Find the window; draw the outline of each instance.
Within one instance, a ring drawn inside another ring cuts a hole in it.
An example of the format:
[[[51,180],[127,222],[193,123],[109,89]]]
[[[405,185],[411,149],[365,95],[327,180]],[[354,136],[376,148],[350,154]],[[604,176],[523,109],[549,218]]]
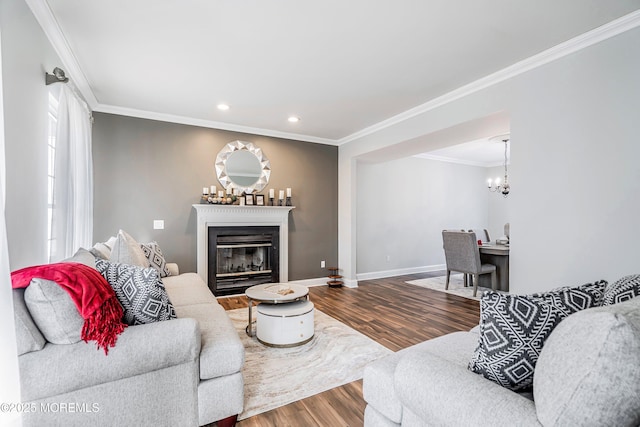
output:
[[[47,246],[47,254],[49,262],[51,262],[56,252],[56,243],[53,232],[53,220],[55,177],[55,157],[56,143],[57,121],[58,101],[53,93],[49,92],[48,127],[48,160],[47,207],[48,223]]]

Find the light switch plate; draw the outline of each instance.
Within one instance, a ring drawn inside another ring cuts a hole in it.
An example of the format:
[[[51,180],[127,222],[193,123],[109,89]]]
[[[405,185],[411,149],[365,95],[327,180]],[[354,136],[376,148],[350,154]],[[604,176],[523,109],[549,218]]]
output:
[[[154,220],[153,223],[153,228],[156,229],[164,229],[164,220]]]

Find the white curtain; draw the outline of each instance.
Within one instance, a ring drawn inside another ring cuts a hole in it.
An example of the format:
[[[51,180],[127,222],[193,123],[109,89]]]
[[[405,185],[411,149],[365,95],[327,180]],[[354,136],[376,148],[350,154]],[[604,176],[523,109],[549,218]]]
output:
[[[57,117],[57,124],[54,173],[55,177],[54,193],[53,222],[52,228],[55,245],[51,261],[58,261],[73,255],[76,250],[81,247],[89,248],[92,244],[93,222],[93,178],[91,138],[91,113],[85,103],[75,95],[71,88],[64,84],[61,89]]]
[[[18,362],[16,338],[15,331],[12,292],[10,278],[10,270],[6,229],[5,210],[6,178],[4,132],[4,120],[2,82],[2,56],[0,50],[0,384],[0,403],[20,403],[20,388],[18,370]],[[0,410],[0,425],[15,426],[21,426],[20,414],[16,411],[8,411]]]

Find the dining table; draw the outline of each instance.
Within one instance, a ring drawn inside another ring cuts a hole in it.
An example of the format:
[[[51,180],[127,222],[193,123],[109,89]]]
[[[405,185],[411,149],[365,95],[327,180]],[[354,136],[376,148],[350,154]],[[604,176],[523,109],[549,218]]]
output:
[[[497,282],[497,290],[508,292],[509,290],[509,245],[496,244],[490,243],[484,243],[479,246],[480,258],[482,263],[492,264],[496,266]],[[491,288],[491,278],[489,274],[481,275],[480,276],[479,286]]]

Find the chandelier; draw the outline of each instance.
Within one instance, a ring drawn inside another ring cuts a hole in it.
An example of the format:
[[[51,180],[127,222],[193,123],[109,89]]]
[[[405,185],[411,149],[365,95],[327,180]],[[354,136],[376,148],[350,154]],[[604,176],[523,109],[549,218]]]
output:
[[[510,186],[508,182],[507,157],[507,151],[508,147],[507,144],[509,141],[509,134],[506,135],[502,135],[492,138],[496,143],[502,141],[504,144],[504,180],[501,181],[500,177],[498,177],[494,180],[488,178],[488,187],[489,191],[494,192],[498,192],[502,194],[506,198],[510,191]]]

